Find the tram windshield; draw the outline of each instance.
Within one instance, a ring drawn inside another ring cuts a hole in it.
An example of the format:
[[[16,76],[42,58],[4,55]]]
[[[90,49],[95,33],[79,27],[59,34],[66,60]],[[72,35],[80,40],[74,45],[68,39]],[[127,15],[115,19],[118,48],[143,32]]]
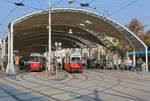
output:
[[[31,57],[31,61],[34,62],[38,62],[38,57],[34,56],[35,57]]]
[[[72,57],[71,60],[71,62],[81,62],[81,61],[80,57]]]

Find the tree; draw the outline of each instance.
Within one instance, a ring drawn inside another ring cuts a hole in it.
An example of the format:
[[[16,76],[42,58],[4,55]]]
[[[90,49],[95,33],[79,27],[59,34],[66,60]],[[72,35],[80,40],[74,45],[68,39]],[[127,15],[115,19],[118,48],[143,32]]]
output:
[[[144,33],[144,25],[143,25],[136,19],[132,19],[130,23],[129,24],[128,26],[127,24],[127,28],[131,31],[136,35],[139,36],[139,35],[143,35]]]
[[[149,48],[150,46],[150,30],[148,30],[144,35],[140,35],[139,37]]]

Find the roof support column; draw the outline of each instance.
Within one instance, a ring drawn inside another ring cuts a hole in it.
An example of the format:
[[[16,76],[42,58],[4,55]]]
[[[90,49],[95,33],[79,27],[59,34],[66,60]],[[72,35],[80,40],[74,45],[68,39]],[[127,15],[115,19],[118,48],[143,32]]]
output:
[[[88,55],[91,59],[91,50],[92,49],[88,48]]]
[[[2,57],[2,68],[0,69],[5,70],[4,65],[4,59],[6,58],[4,58],[6,54],[6,42],[5,44],[6,39],[4,38],[2,41],[2,55],[1,53]]]
[[[148,66],[148,48],[146,46],[145,51],[146,63],[146,71],[148,72],[149,71]]]
[[[3,42],[3,56],[7,55],[6,54],[6,42],[5,44],[6,39],[4,37]]]
[[[116,53],[116,66],[118,71],[119,65],[119,58],[118,60],[119,56],[119,52],[117,50]]]
[[[8,74],[8,69],[10,66],[9,67],[10,63],[10,31],[9,29],[8,36],[8,63],[7,64],[6,71]]]
[[[11,24],[10,29],[11,27],[10,31],[11,31],[9,34],[10,39],[10,43],[7,44],[9,44],[10,56],[8,55],[10,58],[10,60],[7,66],[8,66],[6,70],[7,74],[13,75],[14,73],[15,75],[15,70],[14,63],[13,59],[14,61],[13,56],[13,44],[15,43],[13,43],[14,29],[14,24],[12,21]],[[9,43],[9,40],[8,41]],[[9,52],[8,51],[8,53],[9,53]],[[8,57],[8,59],[9,59],[9,58]]]
[[[53,72],[53,69],[51,65],[51,0],[49,0],[49,43],[48,41],[49,45],[49,49],[48,60],[48,67],[51,68],[51,72]],[[47,80],[47,75],[46,78]],[[46,70],[47,70],[47,69],[46,68]],[[46,72],[47,74],[47,71]]]
[[[100,52],[99,54],[100,49],[98,45],[97,52],[97,57],[98,55],[97,59],[99,62],[100,58]]]
[[[109,67],[109,51],[110,50],[106,49],[106,69],[110,68]]]
[[[136,67],[136,52],[134,48],[133,53],[133,67]]]
[[[81,56],[83,56],[83,49],[82,47],[80,52]]]
[[[3,41],[2,39],[0,43],[1,47],[1,51],[0,56],[1,54],[1,62],[0,60],[1,65],[0,63],[1,69],[3,69]]]

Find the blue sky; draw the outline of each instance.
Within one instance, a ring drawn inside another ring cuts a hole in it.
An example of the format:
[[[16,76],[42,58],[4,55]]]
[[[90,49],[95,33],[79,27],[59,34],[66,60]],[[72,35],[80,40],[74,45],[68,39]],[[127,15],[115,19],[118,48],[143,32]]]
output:
[[[68,4],[68,1],[70,0],[51,0],[52,4],[52,8],[69,7],[85,9],[100,13],[104,14],[104,15],[108,16],[114,20],[115,20],[124,25],[128,24],[129,23],[131,19],[136,18],[143,24],[146,25],[150,25],[150,11],[149,13],[150,8],[149,3],[150,5],[150,0],[74,0],[76,1],[72,4]],[[9,22],[19,17],[29,13],[32,12],[33,12],[39,9],[44,9],[48,8],[48,0],[0,0],[0,38],[6,37],[8,32],[8,27]],[[12,2],[21,2],[24,1],[25,7],[18,7]],[[89,2],[92,1],[90,4],[90,8],[84,7],[80,7],[80,3],[85,3]],[[148,26],[144,29],[146,30],[150,29],[150,26]],[[94,9],[96,6],[96,10]],[[127,6],[128,5],[130,6]],[[120,9],[122,10],[119,10]],[[117,13],[114,13],[115,12]]]

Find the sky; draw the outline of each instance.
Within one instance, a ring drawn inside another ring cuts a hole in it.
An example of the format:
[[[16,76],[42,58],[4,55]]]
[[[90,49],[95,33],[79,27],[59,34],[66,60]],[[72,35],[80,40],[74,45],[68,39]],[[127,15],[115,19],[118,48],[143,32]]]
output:
[[[146,26],[145,29],[145,31],[150,30],[150,8],[149,3],[150,5],[150,0],[75,0],[75,2],[71,4],[68,3],[69,0],[51,0],[51,7],[54,8],[69,8],[77,8],[89,10],[95,12],[100,13],[111,18],[112,19],[124,25],[126,25],[134,18],[138,19],[142,24]],[[6,37],[8,32],[8,27],[9,23],[17,18],[29,13],[34,12],[41,9],[47,9],[49,0],[0,0],[0,39]],[[23,2],[25,6],[19,7],[17,7],[14,3],[14,2],[18,3]],[[88,7],[82,7],[81,8],[80,3],[89,3],[90,6]]]

